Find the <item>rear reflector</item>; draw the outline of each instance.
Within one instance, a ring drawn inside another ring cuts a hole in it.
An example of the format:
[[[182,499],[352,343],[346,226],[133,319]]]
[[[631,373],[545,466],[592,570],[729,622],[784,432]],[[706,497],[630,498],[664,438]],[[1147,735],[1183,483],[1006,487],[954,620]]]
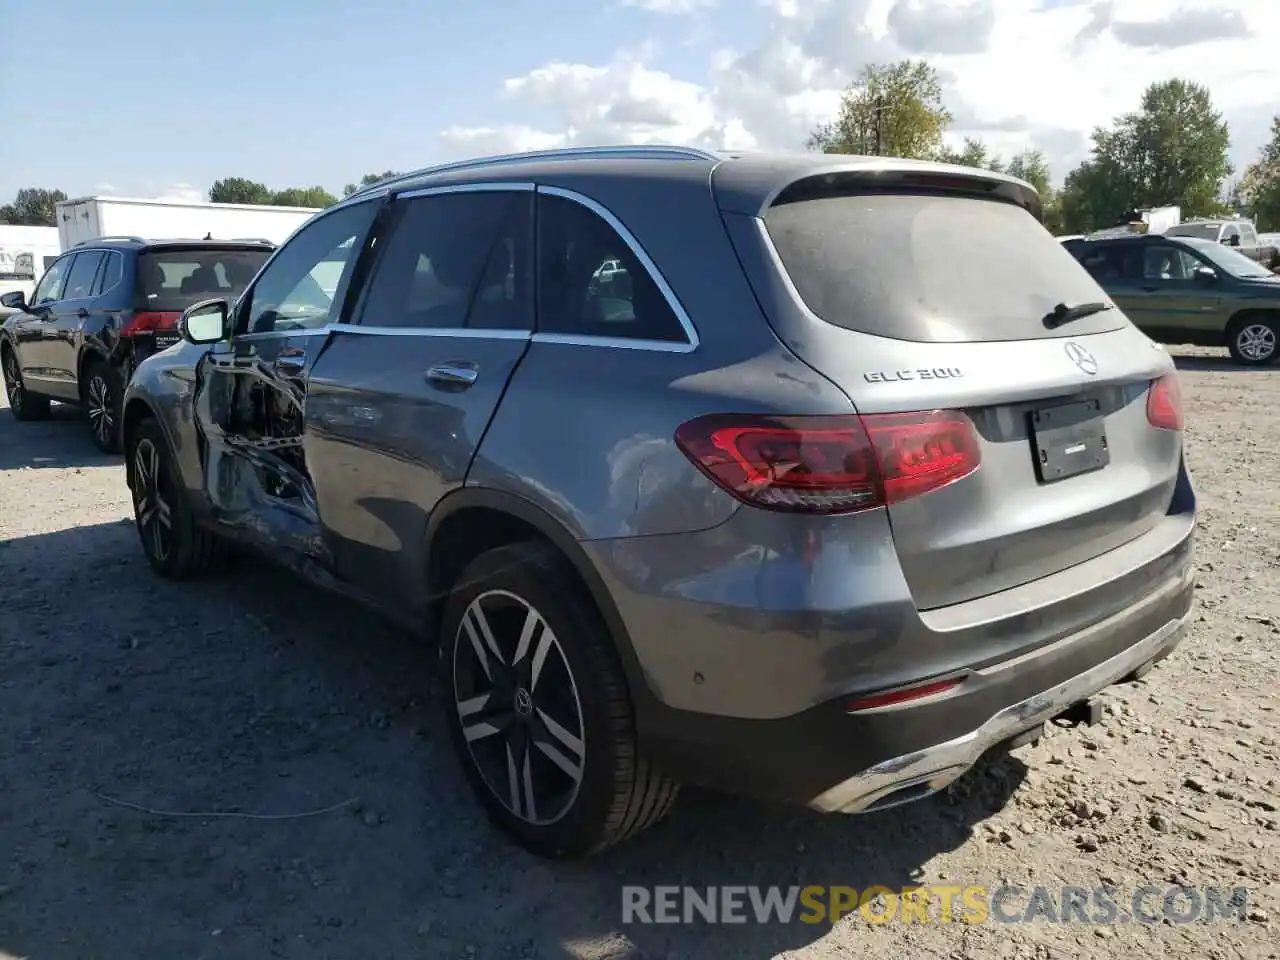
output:
[[[959,686],[963,678],[956,678],[938,681],[878,694],[869,695],[850,702],[846,707],[846,712],[852,713],[914,701],[949,691]]]
[[[1160,429],[1179,431],[1183,430],[1185,425],[1179,381],[1176,373],[1169,373],[1152,383],[1148,392],[1147,405],[1147,417],[1151,425]]]
[[[127,337],[164,330],[170,330],[175,328],[181,316],[180,312],[144,312],[136,312],[121,328],[120,336]]]
[[[819,514],[846,513],[886,506],[925,494],[967,476],[980,466],[980,450],[969,419],[950,410],[903,414],[816,416],[776,416],[716,413],[689,421],[676,430],[675,441],[684,453],[719,486],[747,504],[771,510]]]

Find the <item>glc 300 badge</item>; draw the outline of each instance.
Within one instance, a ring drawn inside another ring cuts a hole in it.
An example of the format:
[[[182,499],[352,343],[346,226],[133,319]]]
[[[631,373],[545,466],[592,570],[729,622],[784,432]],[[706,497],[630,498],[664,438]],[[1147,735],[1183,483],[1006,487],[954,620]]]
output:
[[[960,378],[964,375],[959,368],[941,367],[939,368],[924,368],[869,372],[863,374],[865,381],[872,383],[883,383],[909,381],[941,379],[953,379]]]

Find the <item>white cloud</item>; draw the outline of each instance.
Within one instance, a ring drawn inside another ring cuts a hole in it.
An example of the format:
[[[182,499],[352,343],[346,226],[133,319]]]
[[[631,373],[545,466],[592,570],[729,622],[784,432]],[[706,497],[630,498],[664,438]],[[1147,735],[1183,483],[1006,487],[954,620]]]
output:
[[[1005,156],[1030,145],[1045,150],[1059,179],[1087,154],[1089,131],[1134,108],[1149,83],[1180,75],[1206,85],[1233,126],[1233,158],[1239,167],[1253,158],[1280,99],[1280,4],[1272,0],[1236,0],[1229,8],[1219,0],[1110,0],[1050,4],[1042,0],[761,0],[769,18],[759,42],[745,49],[716,52],[705,66],[680,76],[654,68],[649,55],[619,50],[609,62],[592,64],[551,63],[505,83],[503,97],[556,118],[545,125],[456,127],[444,132],[445,149],[458,156],[576,144],[671,142],[733,148],[799,149],[814,126],[834,114],[840,93],[865,64],[912,56],[926,57],[945,79],[945,96],[957,119],[949,137],[979,136]],[[705,5],[706,0],[624,0],[630,4],[671,11]]]

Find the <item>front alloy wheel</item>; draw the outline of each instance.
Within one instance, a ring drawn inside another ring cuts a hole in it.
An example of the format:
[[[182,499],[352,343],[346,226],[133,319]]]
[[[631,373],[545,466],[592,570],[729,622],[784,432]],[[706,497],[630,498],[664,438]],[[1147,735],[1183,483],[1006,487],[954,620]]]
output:
[[[46,398],[34,396],[26,390],[16,353],[11,349],[0,349],[0,354],[3,358],[2,368],[7,400],[13,416],[19,420],[29,420],[41,418],[47,415],[50,409],[49,402]]]
[[[170,559],[173,539],[173,521],[172,496],[164,489],[161,456],[152,438],[144,437],[135,446],[132,465],[133,489],[136,523],[144,549],[153,563],[164,566]]]
[[[1239,362],[1251,365],[1263,365],[1271,363],[1276,358],[1278,341],[1277,325],[1274,321],[1256,320],[1244,323],[1234,334],[1231,344],[1231,351],[1235,359]]]

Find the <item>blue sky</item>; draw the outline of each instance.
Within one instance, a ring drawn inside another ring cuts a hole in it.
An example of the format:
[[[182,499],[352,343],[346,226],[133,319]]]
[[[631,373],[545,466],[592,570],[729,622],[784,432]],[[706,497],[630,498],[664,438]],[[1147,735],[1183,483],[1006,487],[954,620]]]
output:
[[[448,127],[546,122],[535,105],[504,102],[502,82],[551,61],[591,63],[611,56],[623,40],[635,46],[667,24],[666,18],[605,0],[458,3],[314,0],[98,0],[22,2],[0,2],[0,36],[7,38],[0,62],[0,199],[22,186],[40,185],[84,196],[108,184],[124,195],[150,194],[180,183],[203,189],[220,176],[243,175],[279,187],[320,183],[333,191],[367,171],[427,165],[450,151],[438,135]],[[692,58],[705,64],[708,54],[692,33],[654,57],[656,67]],[[750,27],[751,16],[720,24],[718,42],[731,42]]]
[[[976,136],[1004,158],[1030,146],[1044,151],[1057,181],[1087,155],[1090,130],[1135,107],[1146,84],[1178,75],[1205,83],[1230,122],[1237,169],[1254,159],[1280,102],[1280,3],[1275,0],[512,0],[341,3],[325,0],[0,0],[0,203],[24,186],[59,188],[70,194],[201,197],[220,176],[244,176],[278,188],[319,184],[334,192],[368,172],[424,166],[444,159],[565,144],[662,141],[742,148],[795,149],[837,106],[840,92],[866,63],[920,56],[938,68],[955,120],[948,139]]]

